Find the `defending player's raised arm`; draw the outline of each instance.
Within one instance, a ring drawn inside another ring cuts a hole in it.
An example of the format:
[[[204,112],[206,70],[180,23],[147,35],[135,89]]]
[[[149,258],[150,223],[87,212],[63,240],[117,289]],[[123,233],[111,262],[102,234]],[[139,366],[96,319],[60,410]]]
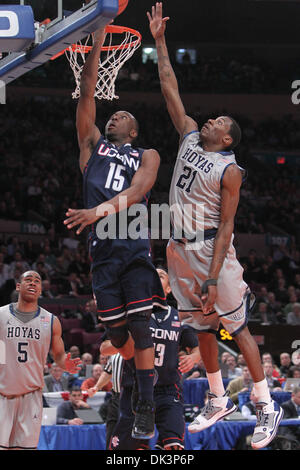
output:
[[[178,82],[171,64],[165,38],[165,30],[168,17],[162,18],[162,3],[158,1],[154,7],[153,5],[151,15],[148,11],[147,14],[151,33],[156,43],[158,59],[158,69],[162,93],[165,99],[168,111],[173,123],[181,138],[186,134],[194,130],[198,130],[198,125],[192,118],[186,115],[185,109],[179,93]]]
[[[95,124],[96,118],[96,105],[94,96],[98,75],[98,65],[102,46],[105,39],[105,30],[104,28],[94,33],[94,45],[84,65],[81,77],[80,92],[80,96],[77,107],[76,118],[76,123],[78,142],[80,150],[80,168],[82,172],[88,161],[101,135],[101,134],[98,128]]]
[[[54,316],[52,331],[51,353],[55,362],[56,362],[58,366],[67,371],[71,373],[76,373],[80,370],[80,366],[82,362],[80,358],[71,359],[70,353],[66,354],[64,344],[62,338],[62,331],[61,324],[58,318]]]
[[[142,158],[142,163],[132,179],[130,187],[120,193],[111,199],[91,209],[69,209],[66,214],[68,218],[64,222],[68,229],[71,229],[78,225],[80,225],[79,229],[75,232],[79,235],[86,226],[96,222],[100,218],[116,213],[142,201],[143,197],[153,186],[156,180],[160,162],[160,157],[157,151],[153,149],[149,149],[144,151]]]

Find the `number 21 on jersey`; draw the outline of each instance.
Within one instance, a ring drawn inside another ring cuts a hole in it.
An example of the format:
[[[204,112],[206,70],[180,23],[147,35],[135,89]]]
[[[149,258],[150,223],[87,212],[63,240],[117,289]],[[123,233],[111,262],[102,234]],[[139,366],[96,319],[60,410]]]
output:
[[[197,174],[197,170],[192,171],[192,168],[188,166],[184,166],[183,171],[176,184],[176,186],[184,190],[188,193],[190,193],[191,189],[191,187],[194,181]]]

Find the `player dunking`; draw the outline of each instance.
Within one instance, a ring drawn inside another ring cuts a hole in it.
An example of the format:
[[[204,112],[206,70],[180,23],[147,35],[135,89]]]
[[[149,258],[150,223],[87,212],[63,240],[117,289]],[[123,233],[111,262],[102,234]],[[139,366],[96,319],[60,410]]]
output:
[[[168,266],[172,291],[177,301],[181,317],[198,331],[200,353],[205,365],[210,389],[209,401],[189,428],[190,432],[199,432],[235,410],[235,406],[225,393],[218,358],[218,345],[215,335],[218,329],[220,321],[234,338],[246,361],[253,379],[255,393],[258,398],[257,409],[257,422],[252,439],[252,447],[258,449],[266,446],[275,436],[282,414],[282,410],[277,403],[272,400],[262,366],[258,348],[247,327],[248,314],[251,301],[251,296],[248,286],[243,280],[243,270],[236,258],[233,242],[234,219],[239,200],[239,193],[242,180],[242,172],[236,162],[233,150],[240,140],[241,132],[236,122],[230,116],[221,116],[216,119],[209,119],[199,130],[198,125],[191,117],[187,116],[179,93],[178,84],[170,62],[165,39],[165,29],[168,18],[162,18],[162,3],[157,3],[152,9],[152,14],[147,13],[150,24],[150,29],[156,43],[158,58],[158,68],[162,92],[172,121],[180,136],[180,144],[170,190],[170,206],[176,204],[184,211],[184,205],[204,206],[204,215],[202,219],[195,217],[193,221],[197,231],[202,229],[203,240],[195,247],[188,241],[192,239],[190,232],[184,239],[170,239],[167,250]]]
[[[77,373],[81,362],[80,358],[70,359],[70,353],[66,355],[61,335],[62,331],[59,320],[46,310],[38,306],[38,299],[41,295],[42,287],[40,275],[34,271],[28,271],[23,273],[16,287],[19,294],[17,303],[4,306],[0,308],[0,339],[2,355],[0,363],[0,449],[35,449],[38,445],[42,416],[42,391],[44,384],[44,366],[50,349],[54,360],[61,368],[71,373]]]
[[[98,30],[94,37],[94,46],[85,64],[81,79],[81,94],[77,109],[77,129],[80,152],[80,167],[83,174],[84,196],[85,210],[68,210],[65,223],[69,229],[79,225],[78,234],[86,226],[92,224],[91,231],[89,235],[93,290],[97,301],[99,317],[104,324],[112,343],[127,361],[132,357],[128,355],[130,339],[129,330],[135,344],[135,355],[130,365],[135,366],[140,399],[137,404],[133,433],[133,437],[148,438],[154,435],[154,404],[153,400],[154,358],[153,343],[149,327],[149,321],[153,304],[166,301],[157,272],[151,262],[149,240],[141,237],[137,239],[130,238],[122,239],[118,235],[101,240],[97,237],[95,222],[99,219],[127,208],[136,203],[147,204],[149,193],[156,179],[160,158],[157,150],[136,148],[131,145],[138,134],[138,122],[129,112],[121,111],[115,112],[108,121],[103,136],[95,124],[96,108],[94,96],[97,79],[99,57],[105,37],[105,30]]]

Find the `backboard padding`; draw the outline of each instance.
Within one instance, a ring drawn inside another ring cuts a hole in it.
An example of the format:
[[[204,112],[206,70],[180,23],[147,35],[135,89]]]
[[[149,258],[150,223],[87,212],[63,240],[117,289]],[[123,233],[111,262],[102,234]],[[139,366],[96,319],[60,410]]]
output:
[[[92,32],[104,26],[117,16],[119,0],[93,0],[88,4],[66,17],[59,21],[53,21],[44,27],[45,28],[40,35],[41,42],[27,51],[10,54],[0,61],[0,80],[7,84],[24,74],[48,61],[53,56],[70,45],[82,39]]]

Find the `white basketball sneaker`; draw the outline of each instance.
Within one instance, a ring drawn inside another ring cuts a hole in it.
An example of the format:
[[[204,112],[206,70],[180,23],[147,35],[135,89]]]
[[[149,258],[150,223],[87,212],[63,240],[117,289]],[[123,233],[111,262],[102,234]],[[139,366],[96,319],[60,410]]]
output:
[[[202,408],[200,413],[195,419],[188,427],[189,433],[194,433],[199,432],[211,426],[221,419],[237,410],[236,406],[228,396],[226,392],[223,397],[218,397],[209,391],[208,396],[208,401],[206,405]]]
[[[260,449],[266,447],[273,439],[276,435],[278,427],[283,416],[283,410],[278,403],[273,400],[268,404],[261,402],[257,402],[256,407],[257,421],[251,441],[251,445],[253,449]]]

